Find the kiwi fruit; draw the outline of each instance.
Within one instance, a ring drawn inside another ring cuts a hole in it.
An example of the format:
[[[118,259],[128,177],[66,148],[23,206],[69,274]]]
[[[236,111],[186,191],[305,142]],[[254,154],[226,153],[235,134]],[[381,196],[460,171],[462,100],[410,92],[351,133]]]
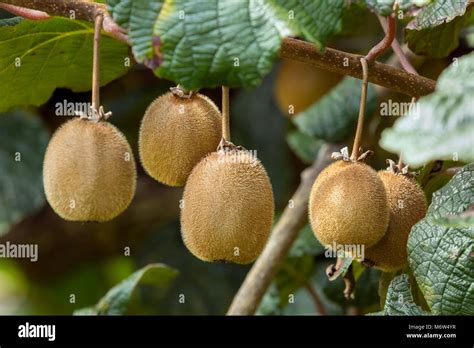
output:
[[[56,131],[50,141],[46,151],[43,166],[43,181],[46,198],[53,210],[64,219],[72,221],[97,222],[111,220],[125,210],[129,205],[135,193],[136,181],[136,166],[132,151],[125,137],[116,127],[105,121],[95,122],[84,119],[76,118],[67,122]]]
[[[148,108],[143,118],[139,134],[139,153],[142,164],[147,173],[157,181],[170,186],[183,186],[195,165],[204,157],[215,150],[220,142],[222,119],[219,110],[210,99],[200,94],[192,94],[187,97],[179,96],[171,91],[157,98]]]
[[[277,104],[284,115],[289,116],[293,116],[303,111],[327,93],[343,78],[337,74],[323,70],[307,64],[299,62],[285,60],[281,62],[275,82],[274,93]]]
[[[425,216],[427,207],[427,202],[423,191],[416,181],[412,178],[399,174],[387,171],[380,171],[378,175],[384,184],[387,195],[389,206],[390,221],[385,235],[379,242],[369,249],[365,250],[365,263],[387,272],[393,272],[403,267],[407,261],[407,241],[411,227]]]
[[[232,262],[240,264],[246,264],[254,261],[261,252],[268,238],[272,227],[274,212],[274,204],[272,188],[265,169],[258,159],[244,150],[213,152],[198,163],[187,180],[184,192],[181,219],[182,238],[189,251],[201,260],[213,262]]]
[[[310,194],[309,207],[309,218],[314,234],[323,245],[331,247],[334,242],[338,245],[362,245],[366,248],[375,244],[382,238],[387,228],[389,218],[388,203],[384,186],[382,180],[377,176],[377,172],[364,163],[339,160],[322,171],[314,183]]]

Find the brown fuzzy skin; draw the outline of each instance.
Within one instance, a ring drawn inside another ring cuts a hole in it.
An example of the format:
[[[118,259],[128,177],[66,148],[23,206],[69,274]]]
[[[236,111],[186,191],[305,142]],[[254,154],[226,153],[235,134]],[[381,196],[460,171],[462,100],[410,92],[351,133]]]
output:
[[[232,157],[244,159],[239,163],[224,162],[225,157],[215,151],[202,160],[193,170],[186,184],[183,197],[184,203],[181,214],[181,225],[183,241],[187,247],[195,256],[204,261],[219,261],[246,264],[254,261],[261,252],[268,238],[272,227],[274,212],[274,204],[272,188],[266,172],[262,165],[255,157],[251,157],[247,152],[238,152],[238,156]],[[233,254],[238,247],[239,255]],[[257,161],[248,163],[246,161]]]
[[[142,121],[139,136],[139,151],[141,162],[148,174],[156,180],[170,186],[183,186],[195,165],[208,154],[216,150],[221,138],[222,117],[214,103],[208,98],[200,94],[195,94],[189,99],[179,97],[170,92],[157,98],[148,108]]]
[[[75,221],[92,221],[99,222],[111,220],[122,212],[128,207],[134,196],[136,184],[136,166],[131,148],[123,134],[115,127],[107,122],[96,123],[77,118],[67,122],[56,131],[50,141],[45,155],[43,167],[43,180],[46,197],[50,205],[57,214],[66,220]],[[71,207],[72,199],[75,205]]]
[[[310,221],[314,234],[323,245],[332,246],[334,242],[339,245],[362,245],[367,248],[375,244],[383,237],[388,225],[389,215],[387,198],[383,184],[376,171],[367,165],[360,162],[351,162],[337,161],[328,167],[319,175],[314,184],[310,196],[309,209]]]
[[[407,242],[411,227],[425,216],[427,207],[427,202],[423,191],[416,181],[403,175],[380,170],[378,174],[384,184],[389,202],[390,218],[389,226],[385,235],[377,244],[365,251],[365,261],[375,267],[387,272],[393,272],[403,267],[407,262]]]

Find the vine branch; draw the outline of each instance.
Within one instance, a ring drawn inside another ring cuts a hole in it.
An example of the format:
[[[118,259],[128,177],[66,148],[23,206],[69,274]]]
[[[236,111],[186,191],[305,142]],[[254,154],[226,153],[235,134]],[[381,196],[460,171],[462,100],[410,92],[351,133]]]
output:
[[[332,162],[331,157],[332,152],[337,151],[341,145],[328,144],[321,148],[315,161],[312,166],[303,171],[301,183],[292,197],[294,203],[293,207],[287,206],[274,228],[266,245],[262,253],[256,261],[246,277],[235,297],[228,311],[227,315],[253,315],[271,282],[287,254],[289,249],[301,229],[307,223],[308,205],[310,191],[315,179],[324,168]]]
[[[314,44],[291,38],[285,38],[280,49],[280,58],[306,63],[327,71],[362,79],[362,69],[360,60],[362,56],[330,48],[326,48],[321,54]],[[97,13],[104,13],[104,18],[103,30],[119,40],[129,43],[128,39],[123,30],[113,20],[103,4],[80,0],[0,0],[0,4],[8,4],[28,9],[37,10],[53,16],[70,17],[73,12],[75,18],[93,22]],[[386,64],[373,62],[369,76],[369,82],[385,87],[406,95],[418,97],[432,93],[435,89],[436,82],[430,79],[412,74]],[[26,14],[25,18],[38,19],[33,17],[29,18]]]

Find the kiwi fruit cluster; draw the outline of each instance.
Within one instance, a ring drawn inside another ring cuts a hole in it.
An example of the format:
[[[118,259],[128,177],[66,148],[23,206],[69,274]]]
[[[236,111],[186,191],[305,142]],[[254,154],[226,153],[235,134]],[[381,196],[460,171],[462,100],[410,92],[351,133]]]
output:
[[[246,264],[254,261],[261,252],[269,236],[273,222],[274,204],[272,188],[266,172],[260,161],[246,150],[233,147],[230,149],[220,150],[210,154],[198,163],[187,180],[184,191],[181,218],[182,237],[185,244],[190,251],[201,260],[215,262],[232,262],[240,264]]]
[[[195,165],[204,157],[216,149],[221,138],[221,129],[222,119],[219,110],[210,99],[200,94],[194,93],[184,96],[180,93],[169,92],[157,98],[148,108],[142,120],[139,135],[139,153],[142,165],[148,174],[158,181],[170,186],[183,186]]]
[[[387,170],[377,172],[382,181],[386,190],[389,206],[389,212],[390,216],[388,228],[383,238],[374,246],[365,250],[365,258],[364,262],[386,272],[393,272],[405,266],[407,262],[407,244],[409,233],[413,225],[415,224],[425,216],[427,207],[426,198],[423,191],[417,182],[411,176]]]
[[[364,245],[364,259],[359,260],[366,265],[380,269],[387,272],[393,272],[403,267],[407,260],[407,253],[406,249],[409,232],[414,224],[425,216],[427,203],[423,191],[414,179],[407,173],[402,173],[402,169],[393,165],[387,170],[377,172],[369,166],[359,161],[345,160],[338,160],[322,171],[315,181],[310,194],[309,207],[310,222],[316,238],[324,245],[330,247],[334,245]]]
[[[117,216],[128,207],[135,193],[136,181],[136,166],[132,151],[125,137],[116,127],[105,121],[97,122],[81,118],[76,118],[63,124],[54,134],[46,150],[43,167],[43,180],[45,193],[47,200],[54,211],[65,220],[91,222],[98,222],[107,221]]]

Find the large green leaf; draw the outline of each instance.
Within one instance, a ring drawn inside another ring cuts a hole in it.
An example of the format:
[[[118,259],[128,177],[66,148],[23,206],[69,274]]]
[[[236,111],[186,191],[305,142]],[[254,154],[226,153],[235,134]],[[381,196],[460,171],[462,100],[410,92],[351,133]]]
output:
[[[107,0],[108,9],[116,23],[128,31],[128,37],[129,37],[134,55],[137,61],[142,62],[146,59],[152,58],[153,54],[152,36],[153,32],[153,28],[156,21],[164,0]]]
[[[211,87],[222,85],[251,87],[259,84],[262,77],[270,71],[279,49],[282,37],[291,34],[290,29],[277,14],[275,9],[263,0],[220,1],[216,0],[200,0],[194,1],[174,0],[165,3],[160,14],[154,30],[154,35],[160,38],[159,50],[164,60],[156,72],[160,76],[174,81],[189,89],[196,89],[204,86]]]
[[[178,272],[168,266],[160,264],[149,264],[131,275],[120,283],[108,291],[106,295],[94,306],[85,308],[74,312],[75,315],[122,315],[126,313],[135,290],[139,284],[153,285],[159,287],[165,287],[175,278]]]
[[[431,310],[436,314],[459,314],[474,315],[474,230],[470,228],[455,228],[442,225],[438,221],[439,217],[445,217],[463,211],[474,203],[474,192],[473,188],[474,176],[474,163],[463,168],[461,172],[457,173],[447,185],[435,193],[427,216],[413,227],[409,237],[408,244],[409,262],[418,283]]]
[[[472,100],[474,96],[474,52],[459,59],[459,61],[446,69],[439,78],[436,91],[430,95],[420,98],[418,108],[412,108],[408,114],[397,120],[392,128],[384,130],[380,143],[384,149],[401,154],[406,163],[416,167],[437,159],[453,159],[468,162],[474,161],[474,114],[472,110]]]
[[[414,303],[410,289],[409,276],[403,273],[402,275],[395,277],[391,282],[387,292],[384,308],[384,314],[387,315],[430,315],[426,312]]]
[[[351,77],[346,77],[334,88],[328,94],[304,111],[293,118],[293,121],[300,131],[310,136],[330,142],[336,142],[344,140],[354,133],[358,115],[360,99],[361,81]],[[367,103],[366,118],[375,110],[376,102],[376,96],[374,87],[369,85],[367,96]]]
[[[279,7],[284,10],[286,16],[288,17],[290,25],[293,23],[297,30],[308,40],[314,43],[320,49],[325,47],[329,39],[341,30],[341,19],[344,6],[344,0],[320,0],[316,1],[300,0],[269,0]]]
[[[45,201],[43,192],[42,177],[42,161],[49,137],[48,132],[40,120],[33,115],[22,112],[11,112],[7,114],[0,114],[0,234],[4,233],[11,225],[17,222],[26,215],[31,213],[43,205]]]
[[[38,21],[24,20],[18,25],[0,27],[0,89],[2,93],[0,100],[0,112],[14,106],[35,105],[40,105],[48,100],[55,88],[60,87],[70,88],[74,91],[86,91],[91,89],[93,28],[91,23],[61,18],[53,18],[48,20]],[[103,34],[101,46],[101,84],[103,85],[124,74],[129,68],[124,60],[129,57],[127,45]]]

